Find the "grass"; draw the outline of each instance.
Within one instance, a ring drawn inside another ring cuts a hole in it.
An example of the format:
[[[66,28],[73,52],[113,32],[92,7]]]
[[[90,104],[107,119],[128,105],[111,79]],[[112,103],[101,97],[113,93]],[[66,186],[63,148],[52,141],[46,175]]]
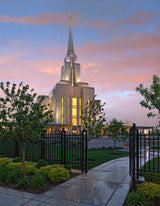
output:
[[[145,170],[156,171],[160,171],[160,157],[157,157],[149,161],[144,165],[143,166],[141,169],[142,171]]]
[[[88,169],[90,169],[97,166],[101,164],[112,160],[115,159],[126,156],[130,155],[129,154],[128,152],[124,151],[116,150],[114,153],[114,150],[89,150],[88,153]]]

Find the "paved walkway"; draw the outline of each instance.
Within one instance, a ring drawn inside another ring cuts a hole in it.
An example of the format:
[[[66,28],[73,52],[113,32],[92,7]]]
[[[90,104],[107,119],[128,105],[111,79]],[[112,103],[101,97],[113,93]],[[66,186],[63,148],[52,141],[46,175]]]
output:
[[[101,206],[122,206],[125,199],[129,189],[129,183],[130,179],[128,173],[129,164],[129,160],[128,156],[123,158],[120,158],[103,164],[90,170],[87,174],[80,175],[40,195],[27,193],[1,187],[0,188],[0,206],[52,206],[94,206],[92,205]]]

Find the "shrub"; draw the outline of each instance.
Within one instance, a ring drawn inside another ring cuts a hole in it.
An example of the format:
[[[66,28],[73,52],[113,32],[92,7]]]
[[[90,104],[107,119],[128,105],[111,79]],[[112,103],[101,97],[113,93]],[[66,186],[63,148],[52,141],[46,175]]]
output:
[[[21,172],[22,168],[22,163],[19,162],[15,163],[12,162],[10,163],[6,166],[9,170],[13,171],[11,170],[20,170]]]
[[[15,183],[19,181],[19,180],[22,176],[22,163],[18,162],[19,163],[12,163],[14,162],[10,163],[7,165],[6,166],[6,182],[11,183]]]
[[[4,158],[0,158],[0,165],[6,165],[13,162],[12,161],[12,160]]]
[[[38,174],[42,174],[48,178],[48,175],[51,169],[51,167],[49,166],[45,167],[40,167],[40,168],[37,172]]]
[[[50,179],[53,183],[58,183],[63,182],[69,179],[70,177],[70,172],[67,170],[63,168],[59,168],[61,167],[57,168],[51,168],[48,175]]]
[[[23,177],[19,180],[18,184],[15,185],[16,188],[22,188],[26,189],[31,187],[32,185],[32,181],[28,178],[30,177],[25,176]]]
[[[25,169],[26,175],[31,174],[35,174],[37,170],[37,169],[34,163],[30,162],[26,162],[28,163],[25,163]]]
[[[43,159],[40,159],[37,163],[36,167],[39,169],[39,168],[43,166],[47,166],[47,162]]]
[[[152,182],[158,184],[160,184],[160,173],[153,172],[149,172],[144,175],[146,183],[147,182]]]
[[[42,189],[46,184],[46,180],[47,178],[45,174],[41,173],[37,173],[34,178],[33,180],[32,187],[35,189]]]
[[[56,164],[54,164],[49,166],[52,168],[64,168],[64,165]]]
[[[15,157],[15,159],[14,157],[12,161],[15,163],[20,162],[22,162],[22,158],[20,157]]]
[[[159,185],[155,183],[150,182],[146,182],[144,183],[143,183],[139,185],[138,185],[137,189],[138,193],[140,193],[146,196],[150,199],[155,199],[160,197],[160,185]]]
[[[132,193],[127,196],[127,198],[126,202],[127,206],[139,206],[137,205],[142,206],[147,206],[149,205],[149,201],[148,197],[147,199],[145,195],[137,193],[137,192],[133,193]]]

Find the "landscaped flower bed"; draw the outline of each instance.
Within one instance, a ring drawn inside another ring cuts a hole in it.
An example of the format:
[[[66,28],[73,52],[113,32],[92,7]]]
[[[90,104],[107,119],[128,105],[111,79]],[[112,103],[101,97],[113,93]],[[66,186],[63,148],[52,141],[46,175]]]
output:
[[[26,174],[23,178],[22,171],[22,164],[21,162],[17,162],[15,161],[20,161],[20,159],[15,160],[15,159],[12,160],[4,158],[0,158],[0,185],[3,186],[29,192],[38,193],[44,192],[53,187],[58,185],[59,184],[68,180],[72,177],[76,176],[76,174],[73,174],[69,172],[71,171],[65,169],[63,165],[59,165],[55,164],[55,165],[46,166],[46,162],[43,160],[41,160],[36,164],[32,162],[26,162],[25,165]]]
[[[144,206],[156,206],[160,205],[160,173],[150,172],[149,172],[144,175],[145,181],[144,183],[138,184],[137,185],[136,191],[131,191],[128,195],[126,200],[124,204],[124,206],[139,206],[137,205]]]

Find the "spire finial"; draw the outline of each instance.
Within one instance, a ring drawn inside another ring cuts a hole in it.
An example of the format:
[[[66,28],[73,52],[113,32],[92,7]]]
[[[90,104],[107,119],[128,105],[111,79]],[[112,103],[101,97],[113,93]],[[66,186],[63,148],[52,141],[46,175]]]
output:
[[[69,9],[69,19],[70,17],[69,21],[70,19],[70,25],[72,23],[72,19],[71,12]]]

